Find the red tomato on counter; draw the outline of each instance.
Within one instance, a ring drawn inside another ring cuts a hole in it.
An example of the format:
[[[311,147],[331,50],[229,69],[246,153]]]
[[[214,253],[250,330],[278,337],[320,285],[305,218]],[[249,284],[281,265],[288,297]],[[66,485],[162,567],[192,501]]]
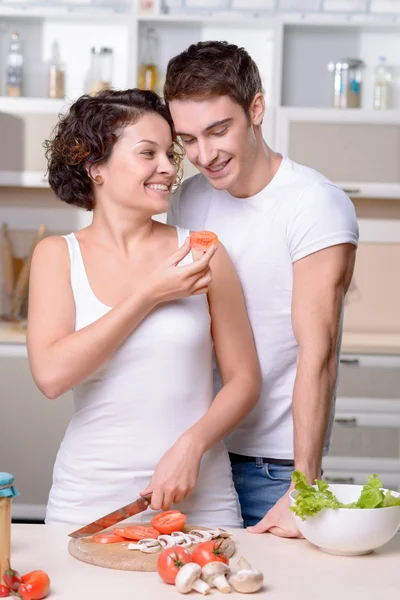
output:
[[[17,571],[11,568],[8,568],[8,569],[4,571],[3,577],[5,585],[10,589],[8,590],[17,591],[18,591],[19,587],[21,583],[21,577]]]
[[[193,561],[202,567],[207,564],[211,562],[221,562],[229,565],[229,560],[224,552],[224,548],[223,541],[219,541],[209,540],[211,541],[202,542],[193,550],[192,555]]]
[[[50,580],[47,574],[41,570],[36,570],[22,576],[21,578],[22,582],[18,591],[22,600],[40,600],[46,597],[50,591]]]
[[[162,580],[169,584],[175,584],[175,580],[180,568],[185,564],[194,562],[192,556],[188,551],[181,547],[176,546],[163,550],[159,556],[157,562],[157,571]]]
[[[127,525],[124,527],[116,527],[113,533],[124,538],[136,541],[147,538],[157,539],[159,535],[159,531],[150,527],[143,526],[137,525]]]
[[[92,541],[93,543],[104,544],[117,543],[122,542],[126,542],[126,538],[122,537],[121,536],[114,533],[98,533],[92,537]]]
[[[180,531],[184,528],[186,521],[186,515],[177,510],[170,510],[161,513],[154,516],[151,522],[152,527],[158,531],[162,534],[170,534],[175,531]]]
[[[0,598],[4,598],[9,596],[10,594],[10,590],[6,585],[0,584]]]

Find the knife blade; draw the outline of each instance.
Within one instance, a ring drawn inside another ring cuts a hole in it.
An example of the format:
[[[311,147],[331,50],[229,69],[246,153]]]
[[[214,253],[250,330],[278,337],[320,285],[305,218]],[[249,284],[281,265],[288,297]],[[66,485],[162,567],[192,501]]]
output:
[[[151,494],[140,497],[136,500],[108,514],[85,526],[69,534],[68,536],[76,539],[92,535],[116,524],[147,509],[151,502]]]

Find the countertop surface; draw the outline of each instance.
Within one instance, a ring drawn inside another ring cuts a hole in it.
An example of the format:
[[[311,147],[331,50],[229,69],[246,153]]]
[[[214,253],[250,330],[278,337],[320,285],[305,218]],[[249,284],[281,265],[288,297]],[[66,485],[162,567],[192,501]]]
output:
[[[264,590],[247,597],[274,600],[375,600],[380,597],[389,600],[400,600],[400,537],[399,533],[386,545],[372,554],[358,557],[341,557],[325,554],[304,540],[294,540],[278,538],[269,534],[257,535],[248,533],[244,530],[234,530],[234,539],[237,545],[237,553],[231,560],[231,567],[235,567],[236,560],[243,554],[253,566],[263,571],[265,583]],[[161,582],[157,573],[142,573],[112,570],[86,564],[70,556],[67,549],[69,539],[68,534],[74,527],[62,525],[31,525],[13,524],[12,529],[12,566],[20,572],[43,568],[50,576],[52,588],[50,599],[69,600],[114,600],[119,599],[158,600],[183,598],[174,587]],[[214,588],[207,598],[223,598],[221,594]],[[229,597],[243,599],[247,595],[232,593]],[[193,591],[188,597],[203,597]]]

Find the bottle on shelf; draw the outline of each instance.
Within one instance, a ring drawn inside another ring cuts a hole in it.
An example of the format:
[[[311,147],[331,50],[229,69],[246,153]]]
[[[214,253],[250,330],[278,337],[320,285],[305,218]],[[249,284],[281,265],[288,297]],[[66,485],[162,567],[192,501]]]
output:
[[[48,75],[48,97],[55,99],[64,98],[65,92],[65,69],[60,59],[60,51],[58,42],[54,41],[52,45],[51,62],[50,60]]]
[[[389,108],[389,98],[391,74],[386,62],[386,57],[380,56],[378,58],[378,62],[375,68],[374,97],[374,109],[379,110],[385,110]]]
[[[142,42],[142,57],[139,69],[138,84],[139,89],[155,91],[158,91],[159,76],[156,58],[157,50],[157,37],[154,29],[148,28]]]
[[[112,87],[113,73],[113,52],[112,48],[104,47],[91,47],[91,61],[88,79],[88,94],[94,94]]]
[[[13,32],[11,35],[10,45],[6,59],[6,95],[8,96],[17,97],[22,96],[23,90],[23,67],[24,59],[22,51],[22,47],[19,34],[18,32]]]

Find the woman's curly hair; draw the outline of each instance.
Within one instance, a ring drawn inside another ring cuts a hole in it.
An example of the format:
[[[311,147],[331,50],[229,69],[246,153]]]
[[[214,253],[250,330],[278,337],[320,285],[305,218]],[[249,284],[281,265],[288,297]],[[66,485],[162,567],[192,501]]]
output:
[[[182,162],[183,154],[181,146],[177,143],[173,121],[168,109],[159,96],[153,92],[136,89],[122,91],[106,90],[92,96],[84,95],[73,104],[67,114],[61,116],[51,139],[44,142],[48,167],[49,185],[60,199],[70,204],[90,210],[94,208],[93,184],[90,175],[90,165],[107,161],[122,129],[126,126],[135,122],[146,113],[156,113],[165,119],[170,127],[174,143],[174,162],[177,168],[177,184],[182,176]]]

